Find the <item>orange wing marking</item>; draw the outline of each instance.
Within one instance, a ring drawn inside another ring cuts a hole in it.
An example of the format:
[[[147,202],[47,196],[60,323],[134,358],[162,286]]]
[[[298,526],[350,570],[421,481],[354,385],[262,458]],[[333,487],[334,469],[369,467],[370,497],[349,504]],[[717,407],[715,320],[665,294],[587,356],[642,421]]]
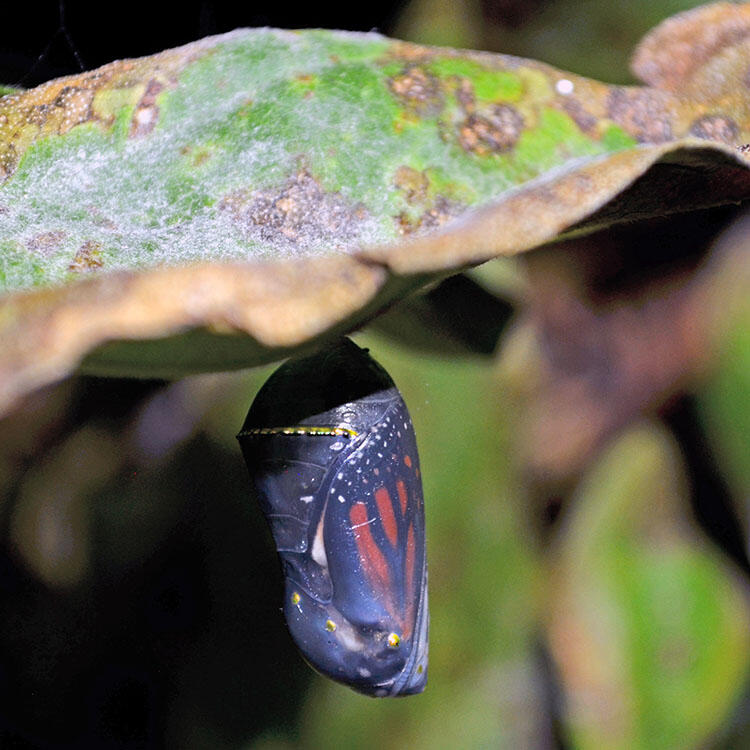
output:
[[[390,572],[385,558],[372,535],[367,517],[367,507],[362,501],[353,504],[350,510],[350,518],[352,525],[358,527],[355,535],[360,561],[367,577],[373,587],[387,593],[390,587]]]
[[[390,495],[388,491],[385,487],[380,487],[374,493],[376,502],[383,527],[387,537],[391,544],[395,547],[398,537],[398,531],[397,524]]]
[[[401,509],[402,515],[405,515],[407,507],[407,492],[403,481],[398,479],[397,484],[397,488]]]

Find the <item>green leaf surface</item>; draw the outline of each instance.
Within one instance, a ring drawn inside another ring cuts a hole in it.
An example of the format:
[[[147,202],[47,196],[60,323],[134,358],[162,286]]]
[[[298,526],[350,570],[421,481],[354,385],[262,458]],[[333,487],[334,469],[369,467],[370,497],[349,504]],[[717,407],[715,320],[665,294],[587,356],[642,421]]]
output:
[[[589,160],[636,144],[636,139],[606,116],[584,131],[574,119],[569,103],[555,89],[563,75],[544,65],[505,58],[406,46],[379,36],[317,31],[245,30],[210,39],[128,65],[116,63],[93,74],[58,81],[0,102],[0,156],[6,178],[0,191],[0,233],[6,246],[0,282],[4,290],[63,283],[87,271],[143,268],[201,260],[237,260],[308,256],[393,243],[402,235],[439,224],[576,159]],[[607,97],[607,87],[583,79],[577,83],[590,104]]]
[[[750,497],[750,467],[748,441],[750,434],[750,351],[750,308],[747,315],[740,319],[726,340],[724,349],[717,362],[717,371],[698,395],[702,413],[717,449],[718,457],[731,482],[738,499]]]

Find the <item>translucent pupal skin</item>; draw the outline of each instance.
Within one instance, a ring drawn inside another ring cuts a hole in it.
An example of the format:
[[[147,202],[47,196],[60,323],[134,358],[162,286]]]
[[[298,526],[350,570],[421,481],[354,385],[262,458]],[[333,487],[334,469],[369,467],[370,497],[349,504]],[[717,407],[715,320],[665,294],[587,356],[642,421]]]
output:
[[[284,611],[290,631],[304,656],[317,670],[370,696],[394,696],[423,692],[427,677],[428,622],[424,511],[419,462],[413,426],[404,401],[387,373],[365,351],[345,339],[339,345],[310,357],[290,360],[272,375],[254,401],[239,437],[244,455],[262,507],[270,524],[285,575]]]

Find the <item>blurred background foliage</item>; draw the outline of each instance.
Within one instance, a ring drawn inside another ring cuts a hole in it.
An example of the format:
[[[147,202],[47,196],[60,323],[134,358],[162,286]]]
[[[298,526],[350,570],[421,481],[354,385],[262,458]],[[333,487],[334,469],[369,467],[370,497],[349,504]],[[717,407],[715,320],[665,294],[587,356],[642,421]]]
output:
[[[77,377],[36,394],[0,424],[0,510],[4,541],[0,557],[0,747],[21,748],[458,748],[744,748],[750,746],[750,595],[746,538],[750,492],[750,335],[748,222],[735,206],[605,231],[471,270],[390,311],[354,337],[391,373],[411,410],[419,442],[426,500],[431,613],[430,678],[425,694],[400,700],[368,700],[311,672],[292,645],[280,613],[281,577],[269,532],[254,500],[234,436],[270,367],[240,374],[203,376],[174,383]],[[628,82],[627,56],[643,33],[661,19],[697,3],[657,0],[619,5],[585,0],[415,1],[341,14],[337,4],[245,12],[221,3],[187,3],[168,28],[147,22],[147,5],[134,3],[116,34],[94,34],[95,5],[69,4],[63,32],[56,17],[40,18],[32,44],[28,24],[20,24],[16,49],[4,39],[0,81],[28,85],[75,69],[77,55],[89,68],[119,56],[143,54],[238,25],[372,27],[417,41],[483,48],[530,56],[606,81]]]

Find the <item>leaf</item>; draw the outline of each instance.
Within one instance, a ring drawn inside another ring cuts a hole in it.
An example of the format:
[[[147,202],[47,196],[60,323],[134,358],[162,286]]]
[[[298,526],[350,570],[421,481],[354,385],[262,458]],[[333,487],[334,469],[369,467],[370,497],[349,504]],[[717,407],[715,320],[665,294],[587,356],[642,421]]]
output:
[[[551,561],[549,641],[565,690],[565,724],[576,748],[675,748],[704,747],[740,697],[750,667],[750,594],[746,583],[691,525],[682,463],[670,438],[658,427],[645,425],[623,434],[592,469],[578,489],[576,503],[563,525],[556,554]]]
[[[445,280],[424,294],[397,305],[372,323],[374,328],[398,340],[411,349],[443,354],[462,355],[469,354],[491,356],[505,328],[512,318],[513,309],[511,305],[488,290],[465,274],[458,274]]]
[[[717,456],[731,484],[738,502],[742,505],[742,515],[747,525],[750,508],[746,507],[750,496],[750,467],[747,460],[748,446],[747,439],[750,432],[750,405],[748,401],[750,386],[750,315],[747,315],[727,337],[724,350],[719,358],[717,371],[698,395],[704,419],[716,448]]]
[[[746,216],[726,234],[722,241],[728,253],[735,256],[737,262],[723,271],[723,283],[708,300],[713,315],[719,317],[712,370],[696,393],[699,414],[712,444],[712,456],[717,462],[731,490],[745,535],[750,531],[750,464],[748,460],[748,435],[750,431],[750,328],[750,248],[748,244],[748,231],[750,224]]]
[[[647,35],[636,51],[631,66],[636,75],[648,84],[670,91],[693,89],[697,97],[716,100],[718,94],[730,93],[748,85],[734,50],[745,45],[750,32],[750,3],[718,2],[681,13],[663,22]]]
[[[146,58],[118,62],[0,99],[0,356],[0,410],[34,387],[62,377],[82,361],[86,370],[109,374],[170,375],[247,366],[283,356],[319,338],[355,328],[418,287],[472,264],[535,247],[565,233],[672,211],[739,201],[750,193],[750,176],[744,156],[734,148],[749,139],[744,90],[725,92],[717,103],[665,90],[611,87],[534,62],[498,55],[423,47],[369,34],[259,29],[235,31]],[[747,65],[745,48],[732,53],[735,67]]]
[[[571,480],[612,436],[641,415],[657,412],[684,394],[697,391],[715,367],[716,354],[737,307],[746,303],[750,286],[750,263],[746,245],[735,241],[747,235],[747,219],[741,219],[727,231],[716,233],[735,212],[725,207],[678,216],[617,226],[548,245],[528,256],[526,266],[529,291],[520,318],[517,336],[533,335],[534,345],[515,366],[520,397],[529,405],[520,417],[517,448],[530,474],[545,481]]]

